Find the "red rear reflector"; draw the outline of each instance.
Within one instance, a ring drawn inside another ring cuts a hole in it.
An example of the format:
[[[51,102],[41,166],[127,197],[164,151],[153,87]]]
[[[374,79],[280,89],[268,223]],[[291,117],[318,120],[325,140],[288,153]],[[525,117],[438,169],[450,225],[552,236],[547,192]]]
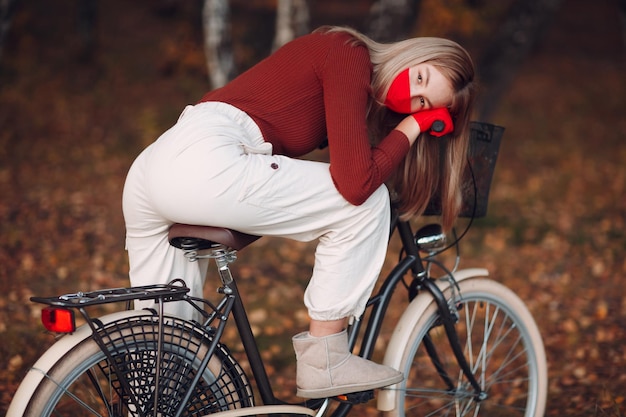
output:
[[[41,315],[42,323],[47,330],[58,333],[72,333],[76,330],[74,315],[74,311],[51,306],[43,309]]]

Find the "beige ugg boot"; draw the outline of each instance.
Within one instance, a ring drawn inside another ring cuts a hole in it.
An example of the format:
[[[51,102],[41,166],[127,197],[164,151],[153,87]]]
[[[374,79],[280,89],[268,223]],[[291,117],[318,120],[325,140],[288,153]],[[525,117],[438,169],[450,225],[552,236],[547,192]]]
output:
[[[348,348],[347,332],[345,330],[339,333],[324,337],[313,337],[308,332],[300,333],[292,338],[297,361],[297,395],[304,398],[323,398],[384,387],[399,382],[403,380],[403,374],[395,369],[381,365],[351,354]]]

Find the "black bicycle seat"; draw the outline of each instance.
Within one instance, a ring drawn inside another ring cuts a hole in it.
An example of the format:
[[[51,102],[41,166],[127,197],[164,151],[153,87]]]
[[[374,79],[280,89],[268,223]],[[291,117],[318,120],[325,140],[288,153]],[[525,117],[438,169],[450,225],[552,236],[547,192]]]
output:
[[[203,226],[174,223],[169,230],[168,238],[171,245],[180,249],[184,249],[183,242],[189,242],[190,239],[195,240],[197,250],[208,249],[219,243],[235,250],[240,250],[252,243],[260,238],[260,236],[252,235],[225,228],[209,226]]]

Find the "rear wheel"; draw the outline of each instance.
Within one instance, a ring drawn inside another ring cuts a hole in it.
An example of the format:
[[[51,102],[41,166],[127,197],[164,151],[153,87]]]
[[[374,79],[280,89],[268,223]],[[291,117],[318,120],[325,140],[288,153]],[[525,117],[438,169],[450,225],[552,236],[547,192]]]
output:
[[[487,399],[478,401],[474,390],[462,373],[452,352],[436,306],[433,301],[415,327],[409,343],[403,354],[401,369],[406,377],[398,389],[398,408],[400,416],[507,416],[542,417],[545,409],[547,386],[547,368],[544,348],[538,328],[523,302],[509,289],[498,283],[487,279],[477,278],[459,282],[459,291],[448,289],[445,296],[459,313],[456,327],[463,350],[471,368],[481,387],[488,395]],[[437,361],[428,353],[430,341],[436,350]]]
[[[180,407],[194,377],[199,374],[200,379],[184,409],[184,416],[199,416],[230,409],[251,406],[253,402],[251,387],[242,369],[224,346],[219,343],[206,368],[200,369],[202,360],[208,352],[212,337],[196,324],[174,318],[166,317],[163,327],[159,354],[159,318],[152,316],[133,316],[110,323],[101,332],[111,356],[109,359],[92,338],[86,339],[64,355],[50,370],[33,393],[26,409],[25,416],[125,416],[153,415],[170,416]]]

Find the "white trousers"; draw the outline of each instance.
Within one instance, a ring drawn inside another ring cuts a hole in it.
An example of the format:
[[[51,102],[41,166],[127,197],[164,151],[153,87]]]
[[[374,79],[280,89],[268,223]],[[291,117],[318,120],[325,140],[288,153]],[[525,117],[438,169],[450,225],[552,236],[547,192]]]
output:
[[[131,285],[166,283],[175,278],[185,279],[193,296],[201,296],[208,262],[189,262],[179,250],[169,245],[167,238],[169,228],[174,222],[232,228],[250,234],[276,236],[302,241],[318,240],[313,273],[305,293],[305,304],[313,320],[333,320],[362,314],[384,261],[389,231],[389,195],[383,185],[361,206],[350,205],[337,191],[331,178],[328,164],[291,158],[279,155],[271,155],[272,145],[265,142],[258,127],[247,114],[225,103],[210,102],[186,107],[175,125],[141,153],[129,171],[123,193],[123,208],[127,231],[126,243],[129,256]],[[185,317],[193,316],[193,309],[184,303],[166,303],[166,311]],[[148,307],[151,303],[137,303],[136,308]]]

